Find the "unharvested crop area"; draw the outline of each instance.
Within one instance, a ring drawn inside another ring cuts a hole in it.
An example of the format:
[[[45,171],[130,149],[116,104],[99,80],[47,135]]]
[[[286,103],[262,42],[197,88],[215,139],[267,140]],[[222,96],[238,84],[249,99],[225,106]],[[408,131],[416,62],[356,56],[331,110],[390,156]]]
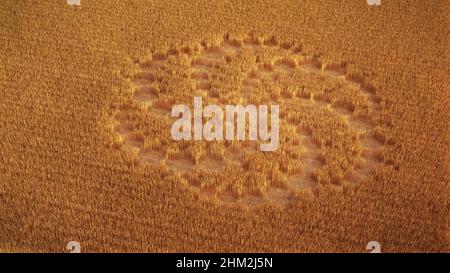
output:
[[[368,241],[379,241],[384,251],[400,252],[413,251],[449,251],[449,93],[449,1],[383,1],[381,6],[368,6],[366,1],[206,1],[82,0],[80,6],[70,6],[64,1],[7,1],[0,8],[0,251],[64,251],[68,241],[79,241],[84,252],[106,251],[115,252],[237,251],[276,252],[364,252]],[[276,152],[260,152],[257,141],[173,141],[170,135],[172,105],[192,105],[194,96],[203,97],[203,104],[276,104],[280,106],[280,144]]]

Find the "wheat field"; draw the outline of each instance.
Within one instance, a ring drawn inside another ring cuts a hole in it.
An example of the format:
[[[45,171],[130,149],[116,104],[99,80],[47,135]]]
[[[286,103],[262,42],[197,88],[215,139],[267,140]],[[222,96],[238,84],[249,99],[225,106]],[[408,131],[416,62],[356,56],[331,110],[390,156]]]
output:
[[[0,252],[67,252],[66,245],[72,241],[79,242],[83,252],[365,252],[368,241],[379,241],[384,252],[450,252],[449,121],[450,98],[449,1],[382,1],[381,6],[370,6],[363,0],[274,1],[166,0],[82,0],[79,6],[68,5],[66,1],[22,1],[4,0],[0,6]],[[172,107],[178,103],[192,106],[194,96],[203,98],[203,105],[252,104],[277,104],[280,109],[280,146],[275,152],[260,152],[259,141],[174,141],[170,135]]]

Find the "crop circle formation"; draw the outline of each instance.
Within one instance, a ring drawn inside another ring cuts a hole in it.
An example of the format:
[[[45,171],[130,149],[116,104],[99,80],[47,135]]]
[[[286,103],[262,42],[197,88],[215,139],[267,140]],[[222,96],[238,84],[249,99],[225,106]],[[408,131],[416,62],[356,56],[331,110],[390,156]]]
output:
[[[315,191],[319,185],[331,184],[342,187],[354,185],[373,174],[378,164],[383,162],[382,151],[385,140],[378,126],[382,107],[381,100],[371,82],[360,74],[350,71],[347,63],[323,63],[318,56],[307,56],[298,46],[278,42],[275,38],[264,39],[251,36],[241,39],[236,39],[226,36],[219,41],[188,47],[177,47],[136,62],[136,71],[131,78],[133,91],[116,116],[116,132],[121,138],[119,148],[133,151],[142,164],[162,164],[185,179],[192,189],[209,198],[216,198],[222,202],[238,202],[253,204],[270,200],[283,203],[289,202],[297,191],[306,190]],[[169,131],[174,120],[170,115],[172,106],[176,104],[193,105],[193,96],[201,96],[204,104],[226,105],[231,104],[280,105],[280,147],[274,152],[260,152],[258,141],[173,141]]]

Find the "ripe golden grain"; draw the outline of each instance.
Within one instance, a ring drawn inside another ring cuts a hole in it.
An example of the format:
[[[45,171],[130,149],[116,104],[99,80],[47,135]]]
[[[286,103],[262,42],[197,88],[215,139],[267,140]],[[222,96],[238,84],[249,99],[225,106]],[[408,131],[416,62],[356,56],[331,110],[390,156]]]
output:
[[[334,1],[261,1],[257,3],[189,0],[189,9],[180,9],[179,1],[126,1],[112,0],[84,1],[80,7],[69,6],[63,1],[21,1],[5,0],[0,7],[0,219],[0,251],[65,251],[66,242],[75,240],[81,243],[83,251],[267,251],[272,252],[295,251],[364,251],[368,241],[380,240],[384,251],[448,251],[449,176],[448,105],[449,97],[448,2],[383,2],[382,7],[370,7],[363,1],[348,1],[336,7]],[[284,112],[286,124],[282,126],[283,148],[269,160],[247,146],[247,162],[237,167],[231,164],[224,172],[219,161],[228,156],[241,160],[238,152],[245,143],[232,143],[230,149],[216,143],[206,151],[204,143],[194,145],[174,143],[168,137],[167,120],[151,118],[168,110],[173,103],[190,103],[194,92],[232,104],[243,103],[241,90],[248,91],[246,100],[259,102],[295,99],[304,111]],[[304,188],[292,189],[290,180],[306,181],[301,175],[309,171],[315,175]],[[240,51],[243,58],[230,54],[223,56],[222,65],[214,66],[214,59],[223,51]],[[285,159],[300,158],[313,150],[321,153],[314,161]],[[206,169],[219,168],[218,174],[190,168],[201,164],[207,157]],[[381,148],[381,153],[364,153],[371,144]],[[132,126],[116,129],[121,118]],[[156,74],[139,74],[143,68],[153,69]],[[251,179],[246,179],[241,168],[248,168]],[[355,122],[350,126],[345,117],[350,113]],[[345,181],[355,181],[358,187],[345,186]],[[372,132],[366,136],[357,135],[360,130]],[[140,145],[152,152],[143,155]],[[378,163],[366,165],[365,157]],[[158,82],[155,88],[148,87],[150,82]],[[275,52],[261,49],[275,47]],[[209,73],[200,73],[205,66]],[[335,78],[344,77],[344,84]],[[188,172],[176,171],[188,167]],[[285,77],[291,72],[298,76]]]

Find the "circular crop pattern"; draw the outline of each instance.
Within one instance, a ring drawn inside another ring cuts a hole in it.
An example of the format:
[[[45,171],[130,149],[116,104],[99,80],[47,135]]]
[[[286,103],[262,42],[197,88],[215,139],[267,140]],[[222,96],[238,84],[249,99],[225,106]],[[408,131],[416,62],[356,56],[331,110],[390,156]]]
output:
[[[122,137],[121,147],[135,152],[140,162],[147,164],[162,164],[172,171],[180,174],[193,189],[208,197],[217,198],[223,202],[238,202],[252,204],[270,200],[278,202],[288,202],[297,190],[315,190],[319,184],[333,184],[341,187],[354,185],[373,174],[377,165],[383,161],[382,150],[385,140],[379,125],[381,100],[372,84],[362,74],[354,71],[345,63],[324,63],[316,56],[307,56],[298,46],[278,43],[274,38],[266,39],[251,37],[243,39],[233,39],[226,36],[219,41],[183,48],[174,48],[162,54],[153,54],[150,59],[136,61],[136,73],[132,78],[133,92],[116,117],[118,134]],[[259,151],[259,141],[205,141],[176,141],[171,138],[170,129],[175,119],[171,117],[172,105],[185,104],[193,108],[193,96],[202,96],[204,105],[214,104],[223,107],[228,104],[237,105],[280,105],[280,140],[278,150],[271,152]]]

